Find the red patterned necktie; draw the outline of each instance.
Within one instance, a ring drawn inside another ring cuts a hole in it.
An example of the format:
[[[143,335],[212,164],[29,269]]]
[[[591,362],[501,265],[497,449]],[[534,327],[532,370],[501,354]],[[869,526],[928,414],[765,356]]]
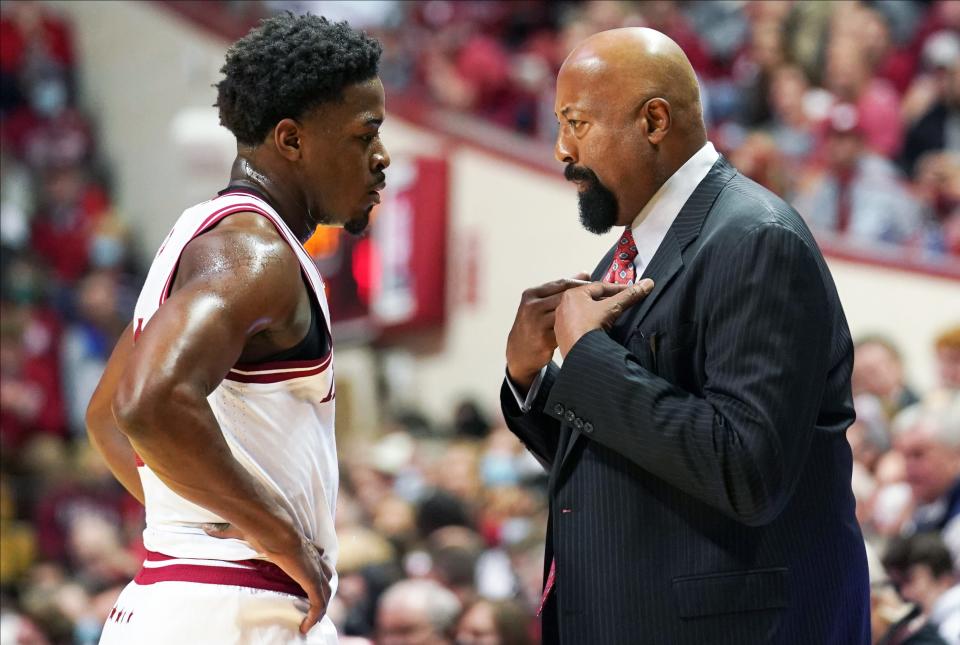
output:
[[[618,242],[611,265],[604,277],[604,281],[616,284],[633,284],[636,276],[635,268],[633,263],[638,253],[631,229],[626,227]],[[556,573],[556,559],[553,557],[541,597],[537,613],[537,617],[541,614],[552,590],[555,585]]]
[[[604,277],[605,282],[617,284],[633,284],[636,278],[634,262],[638,252],[630,227],[626,227],[617,244],[611,265]]]

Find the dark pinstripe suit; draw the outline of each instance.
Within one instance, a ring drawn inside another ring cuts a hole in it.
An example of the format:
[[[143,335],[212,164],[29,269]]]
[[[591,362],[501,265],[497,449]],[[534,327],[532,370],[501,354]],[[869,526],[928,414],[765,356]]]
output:
[[[611,332],[590,331],[569,351],[562,369],[550,364],[531,412],[523,414],[505,383],[500,396],[508,425],[550,471],[550,519],[546,558],[557,557],[556,589],[544,612],[544,643],[572,644],[794,643],[808,645],[869,643],[869,594],[865,555],[850,486],[851,456],[844,432],[854,419],[850,388],[852,349],[848,327],[831,277],[813,238],[799,216],[785,202],[738,173],[721,157],[682,209],[644,273],[657,283],[649,297],[623,315]],[[598,280],[611,261],[612,248],[593,273]]]

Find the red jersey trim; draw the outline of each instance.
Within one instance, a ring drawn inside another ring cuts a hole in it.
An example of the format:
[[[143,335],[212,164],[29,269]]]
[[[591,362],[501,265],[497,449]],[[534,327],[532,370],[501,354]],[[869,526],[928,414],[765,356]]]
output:
[[[254,212],[270,219],[268,213],[256,204],[250,203],[242,203],[229,206],[214,212],[206,218],[188,239],[182,248],[185,248],[187,243],[213,226],[227,216],[241,212]],[[160,297],[159,304],[162,305],[169,296],[169,293],[172,286],[172,282],[179,266],[180,257],[178,257],[169,274]]]
[[[320,374],[330,365],[332,352],[322,359],[304,361],[282,361],[257,364],[236,364],[230,371],[225,378],[233,381],[247,383],[273,383]],[[296,255],[296,250],[278,225],[266,210],[254,203],[246,202],[225,207],[214,212],[205,219],[188,239],[187,244],[226,217],[239,212],[253,212],[267,218],[284,241],[290,246]],[[174,276],[179,266],[179,257],[169,273],[158,304],[162,305],[169,296]],[[301,265],[301,272],[308,286],[314,290],[318,298],[322,295],[317,289],[304,267]],[[222,196],[233,194],[242,194],[261,199],[255,194],[240,190],[232,190]],[[324,320],[323,325],[332,342],[332,336],[329,332],[328,323]]]
[[[303,598],[308,597],[300,585],[274,564],[264,560],[251,559],[228,563],[232,565],[242,565],[244,569],[233,566],[217,566],[217,560],[209,560],[210,565],[190,564],[172,564],[148,567],[143,567],[134,579],[137,584],[146,585],[171,581],[237,586],[285,593]],[[148,551],[146,561],[159,562],[178,559],[166,555]]]
[[[255,364],[238,364],[228,372],[225,379],[245,383],[273,383],[321,374],[330,366],[332,359],[332,353],[318,361],[296,361]]]

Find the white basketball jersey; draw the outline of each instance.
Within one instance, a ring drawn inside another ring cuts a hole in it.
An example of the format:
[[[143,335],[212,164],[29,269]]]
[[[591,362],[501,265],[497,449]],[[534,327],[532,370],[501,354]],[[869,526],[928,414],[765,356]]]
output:
[[[332,353],[315,360],[235,365],[208,399],[226,441],[240,465],[280,499],[304,535],[322,548],[332,564],[336,562],[337,544],[334,526],[334,514],[338,488],[338,466],[334,432],[335,394]],[[305,280],[320,305],[325,320],[317,321],[329,331],[329,314],[322,278],[303,246],[271,206],[251,193],[231,192],[186,210],[179,218],[154,258],[136,306],[134,324],[137,336],[148,328],[151,318],[168,297],[183,249],[189,242],[235,212],[254,212],[268,218],[298,257]],[[241,540],[210,538],[200,525],[226,521],[213,513],[181,497],[165,485],[152,470],[137,459],[146,502],[145,547],[150,551],[174,557],[234,561],[256,558],[257,553]]]

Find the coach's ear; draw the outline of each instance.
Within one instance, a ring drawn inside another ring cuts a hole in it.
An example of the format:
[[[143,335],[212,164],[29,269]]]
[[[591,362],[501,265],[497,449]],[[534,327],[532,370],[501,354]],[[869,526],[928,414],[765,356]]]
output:
[[[289,118],[283,118],[276,126],[273,132],[275,145],[282,156],[290,161],[295,161],[301,158],[302,153],[300,144],[301,132],[301,127],[299,123],[293,119]]]

